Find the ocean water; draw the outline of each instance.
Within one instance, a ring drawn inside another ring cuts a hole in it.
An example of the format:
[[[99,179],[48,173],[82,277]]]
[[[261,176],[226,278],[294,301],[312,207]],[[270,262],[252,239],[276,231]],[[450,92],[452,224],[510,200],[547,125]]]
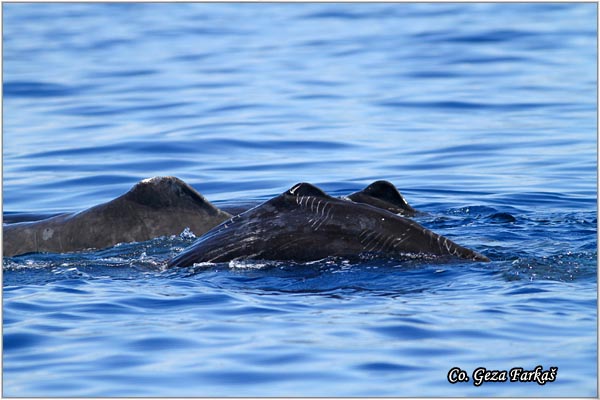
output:
[[[3,396],[597,396],[597,4],[142,4],[3,4],[3,9],[3,211],[4,223],[81,210],[121,195],[139,180],[156,175],[177,175],[219,206],[262,202],[305,180],[334,195],[348,194],[380,178],[393,182],[415,208],[427,213],[416,218],[422,225],[491,257],[491,263],[372,260],[356,263],[334,258],[310,264],[246,262],[167,270],[163,263],[195,240],[187,234],[93,251],[65,254],[31,254],[3,259]],[[487,382],[476,387],[471,373],[480,366],[489,370],[532,369],[558,367],[553,382]],[[464,370],[471,380],[451,384],[446,377],[453,366]]]

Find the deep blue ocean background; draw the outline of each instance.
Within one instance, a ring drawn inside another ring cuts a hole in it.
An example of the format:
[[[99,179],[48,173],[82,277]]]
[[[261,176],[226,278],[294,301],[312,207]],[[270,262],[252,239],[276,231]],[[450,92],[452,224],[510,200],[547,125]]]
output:
[[[163,262],[194,241],[185,235],[72,254],[32,254],[3,259],[3,395],[15,396],[597,396],[597,4],[7,4],[3,8],[3,222],[81,210],[119,196],[144,177],[173,174],[191,184],[217,206],[266,200],[305,180],[334,195],[348,194],[380,178],[392,181],[414,207],[427,213],[418,222],[492,258],[491,263],[374,260],[358,264],[336,259],[309,264],[245,262],[165,271]],[[530,369],[558,367],[557,381],[541,386],[536,383],[447,383],[450,368]]]

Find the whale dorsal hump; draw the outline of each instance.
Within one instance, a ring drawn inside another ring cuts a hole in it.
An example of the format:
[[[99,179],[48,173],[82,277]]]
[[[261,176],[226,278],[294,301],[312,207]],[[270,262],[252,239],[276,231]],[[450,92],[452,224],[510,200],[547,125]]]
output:
[[[379,180],[372,183],[363,190],[362,192],[373,197],[385,200],[391,203],[409,205],[404,198],[393,184],[388,181],[383,180]]]
[[[123,196],[126,200],[154,208],[160,208],[181,207],[185,208],[192,207],[199,207],[209,209],[215,208],[203,196],[190,186],[179,178],[168,176],[166,177],[155,177],[142,180],[136,184]]]
[[[399,214],[406,216],[412,216],[417,215],[418,212],[410,206],[394,185],[387,181],[380,180],[374,182],[361,191],[353,193],[347,196],[347,198],[355,202],[368,204],[380,208]]]
[[[325,197],[329,197],[327,194],[317,187],[309,183],[302,182],[297,184],[293,186],[284,194],[297,197],[304,196]]]

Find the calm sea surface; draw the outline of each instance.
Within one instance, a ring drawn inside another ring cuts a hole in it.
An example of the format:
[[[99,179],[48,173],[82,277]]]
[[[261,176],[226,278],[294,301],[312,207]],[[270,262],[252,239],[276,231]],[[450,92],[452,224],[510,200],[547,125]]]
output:
[[[164,271],[163,262],[194,241],[189,236],[168,237],[96,251],[67,254],[32,254],[3,259],[3,395],[12,396],[597,396],[597,81],[596,4],[3,4],[3,212],[5,221],[81,210],[121,195],[142,178],[172,174],[185,180],[218,206],[266,200],[305,180],[335,195],[349,194],[380,178],[392,181],[414,207],[427,213],[418,222],[492,258],[492,263],[371,261],[358,264],[336,259],[309,264],[247,262]],[[446,374],[454,366],[471,373],[477,366],[492,370],[532,369],[558,367],[556,381],[545,383],[448,383]]]

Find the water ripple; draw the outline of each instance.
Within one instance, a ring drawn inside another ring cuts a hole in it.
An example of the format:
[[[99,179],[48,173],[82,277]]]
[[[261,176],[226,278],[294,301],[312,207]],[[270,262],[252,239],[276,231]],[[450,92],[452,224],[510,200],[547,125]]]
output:
[[[382,178],[393,182],[421,213],[416,221],[491,258],[492,263],[444,262],[434,260],[328,259],[316,263],[240,262],[164,270],[164,262],[194,241],[189,235],[171,236],[99,250],[65,254],[29,254],[3,259],[3,395],[12,397],[267,396],[366,397],[428,396],[597,397],[597,5],[590,3],[539,4],[246,4],[152,3],[42,4],[12,3],[3,5],[3,222],[9,223],[80,210],[121,195],[139,180],[156,175],[178,175],[219,207],[233,209],[267,200],[299,181],[313,182],[335,196],[346,195]],[[446,374],[454,364],[471,371],[483,360],[492,368],[558,365],[559,379],[545,385],[447,385]]]
[[[73,96],[78,94],[81,88],[74,88],[61,84],[45,82],[23,81],[5,81],[3,84],[3,93],[6,98],[20,97],[29,98],[35,98]]]
[[[540,108],[552,108],[569,106],[569,103],[497,103],[497,104],[477,102],[455,101],[433,101],[425,102],[389,101],[384,101],[382,102],[378,102],[377,105],[393,108],[420,108],[427,109],[470,110],[468,109],[477,110],[510,111],[521,111],[534,110]]]

